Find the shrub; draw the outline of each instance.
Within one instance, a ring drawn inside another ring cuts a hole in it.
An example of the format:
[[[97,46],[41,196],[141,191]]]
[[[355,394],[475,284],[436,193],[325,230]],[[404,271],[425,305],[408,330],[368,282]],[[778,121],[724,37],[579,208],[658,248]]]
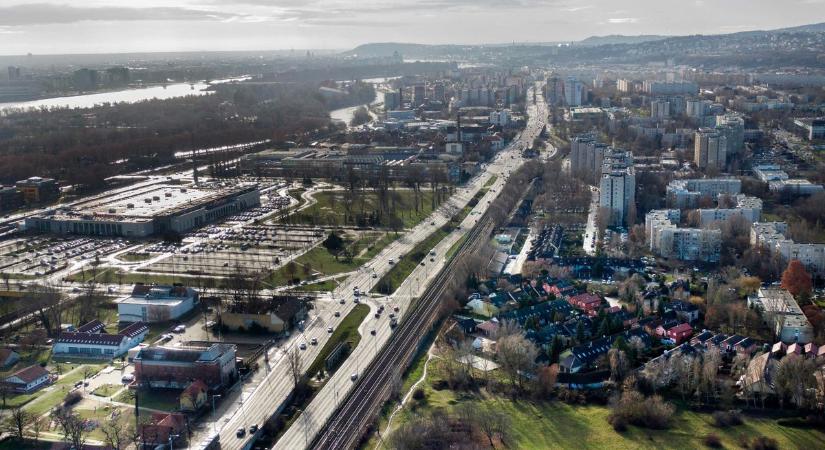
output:
[[[721,440],[718,435],[712,433],[705,436],[703,441],[706,446],[710,448],[722,448],[723,446]]]
[[[611,412],[608,419],[612,425],[618,421],[624,421],[624,423],[652,429],[664,429],[668,427],[675,410],[673,406],[666,402],[659,396],[653,396],[646,398],[638,391],[624,391],[619,398],[614,399]]]
[[[83,397],[81,393],[77,391],[68,393],[64,398],[63,404],[67,407],[72,406],[80,402]]]
[[[739,411],[733,410],[728,411],[717,411],[712,414],[715,427],[724,428],[743,424],[743,419]]]
[[[750,445],[750,449],[755,450],[778,450],[779,448],[778,442],[775,439],[763,436],[759,436],[754,439]]]
[[[420,401],[425,399],[426,398],[426,394],[423,389],[419,388],[414,391],[412,396],[414,400]]]

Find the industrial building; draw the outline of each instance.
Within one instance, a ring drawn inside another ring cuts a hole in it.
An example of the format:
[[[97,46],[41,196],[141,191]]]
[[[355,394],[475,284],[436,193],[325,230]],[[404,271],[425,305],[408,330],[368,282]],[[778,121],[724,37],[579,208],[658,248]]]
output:
[[[162,184],[108,197],[82,207],[60,209],[26,219],[25,224],[26,229],[44,233],[126,237],[137,238],[169,232],[182,233],[260,204],[260,192],[256,185],[236,185],[232,186],[216,185],[195,187],[171,184]]]
[[[194,305],[198,303],[198,293],[194,289],[181,286],[168,286],[136,284],[130,296],[116,300],[120,322],[160,322],[177,319],[192,310]]]

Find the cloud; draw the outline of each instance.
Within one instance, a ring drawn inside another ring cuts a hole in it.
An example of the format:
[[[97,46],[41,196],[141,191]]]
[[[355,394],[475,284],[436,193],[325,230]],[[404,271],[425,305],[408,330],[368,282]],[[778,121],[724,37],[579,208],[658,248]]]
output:
[[[629,18],[610,18],[606,21],[611,24],[623,24],[638,23],[640,19],[636,18],[632,18],[628,17]]]
[[[34,3],[0,7],[0,26],[18,26],[52,24],[65,24],[86,21],[221,21],[241,19],[246,16],[240,14],[179,7],[156,7],[136,8],[112,6],[86,7],[79,7],[63,4]]]

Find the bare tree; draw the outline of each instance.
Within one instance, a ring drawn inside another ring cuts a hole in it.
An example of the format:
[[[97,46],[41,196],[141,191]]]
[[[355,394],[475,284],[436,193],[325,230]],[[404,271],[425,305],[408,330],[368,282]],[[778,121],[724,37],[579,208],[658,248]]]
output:
[[[49,422],[47,418],[41,416],[37,416],[31,423],[30,429],[35,442],[38,442],[41,432],[48,429]]]
[[[75,450],[81,450],[85,444],[88,432],[86,431],[84,421],[75,413],[64,408],[55,408],[51,414],[52,418],[60,428],[65,442],[71,445]]]
[[[113,419],[105,422],[101,427],[101,431],[105,437],[106,443],[114,450],[119,450],[127,448],[134,441],[132,440],[135,433],[133,431],[134,426],[130,423],[131,421],[125,420],[122,415],[118,415]]]
[[[30,425],[35,416],[31,413],[23,409],[22,406],[17,406],[10,410],[3,423],[3,430],[11,434],[17,439],[21,441],[24,439],[26,427]]]
[[[611,348],[608,352],[608,359],[612,380],[617,383],[623,381],[628,372],[630,366],[624,351],[616,348]]]
[[[523,388],[523,374],[531,370],[534,366],[538,351],[534,344],[523,336],[522,332],[517,334],[510,334],[498,339],[496,345],[496,354],[502,370],[508,377],[513,388],[518,384],[519,389]]]
[[[815,401],[815,392],[817,388],[817,382],[815,374],[817,369],[814,361],[795,354],[790,354],[781,360],[774,374],[774,383],[776,391],[780,401],[780,405],[784,405],[785,400],[789,400],[796,407],[802,409],[810,407]]]
[[[297,389],[302,377],[302,357],[300,352],[297,347],[293,347],[291,351],[288,352],[287,357],[287,361],[289,369],[292,379],[293,383],[293,387]]]
[[[476,409],[474,415],[474,422],[478,429],[483,433],[490,443],[491,448],[496,448],[494,438],[498,437],[503,444],[509,440],[507,433],[511,429],[510,418],[502,411],[497,409],[493,406],[483,406]]]

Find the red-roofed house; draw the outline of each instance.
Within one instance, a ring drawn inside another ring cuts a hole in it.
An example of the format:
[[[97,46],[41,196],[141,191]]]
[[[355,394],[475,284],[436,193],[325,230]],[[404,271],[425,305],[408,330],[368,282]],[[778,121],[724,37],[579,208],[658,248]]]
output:
[[[196,411],[205,405],[207,401],[208,386],[202,380],[195,380],[186,387],[181,394],[179,399],[181,411]]]
[[[690,338],[692,335],[692,327],[687,323],[681,323],[667,330],[666,334],[670,339],[674,340],[676,345],[678,345]]]
[[[170,436],[178,436],[174,442],[179,443],[185,442],[187,437],[186,431],[187,427],[186,415],[180,413],[152,413],[151,420],[147,423],[140,424],[140,437],[145,447],[152,448],[162,445],[168,445],[170,440]]]
[[[589,313],[595,311],[599,308],[602,303],[602,299],[597,295],[589,293],[583,293],[571,297],[568,299],[568,303],[575,307],[583,310]]]
[[[23,393],[30,393],[48,384],[50,380],[50,375],[48,371],[39,365],[33,365],[18,371],[4,379],[4,383],[16,392]]]

